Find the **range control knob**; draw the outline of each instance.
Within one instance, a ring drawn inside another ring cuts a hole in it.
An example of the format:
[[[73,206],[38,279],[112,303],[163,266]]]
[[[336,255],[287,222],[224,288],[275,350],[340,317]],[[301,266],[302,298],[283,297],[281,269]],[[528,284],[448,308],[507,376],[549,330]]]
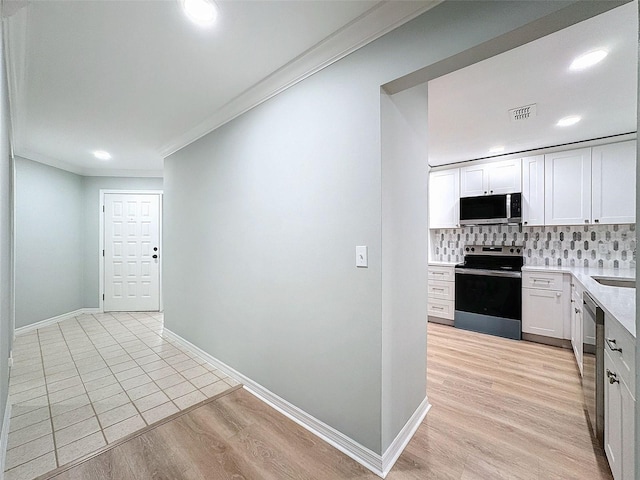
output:
[[[471,249],[472,252],[476,250],[475,249],[473,246]]]
[[[520,253],[522,251],[519,249],[517,249],[517,253]]]
[[[469,247],[466,247],[465,250],[466,251],[468,252],[470,250]]]
[[[512,247],[510,250],[510,253],[514,253],[514,249]]]

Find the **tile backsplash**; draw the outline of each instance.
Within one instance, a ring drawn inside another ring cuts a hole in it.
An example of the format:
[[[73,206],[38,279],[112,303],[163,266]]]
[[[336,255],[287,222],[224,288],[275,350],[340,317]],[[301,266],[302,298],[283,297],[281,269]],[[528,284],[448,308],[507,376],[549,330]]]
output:
[[[525,265],[551,265],[620,268],[636,268],[636,239],[635,224],[619,225],[549,226],[495,225],[430,230],[431,261],[462,262],[465,244],[519,246],[523,247]]]

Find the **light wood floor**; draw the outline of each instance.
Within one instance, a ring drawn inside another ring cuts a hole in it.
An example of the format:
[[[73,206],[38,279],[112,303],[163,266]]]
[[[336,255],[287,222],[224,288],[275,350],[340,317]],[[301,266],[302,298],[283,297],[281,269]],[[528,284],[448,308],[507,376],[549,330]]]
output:
[[[594,450],[582,407],[580,383],[571,351],[524,342],[516,342],[429,323],[428,350],[428,395],[433,407],[387,478],[392,480],[411,479],[545,479],[611,479],[605,458]],[[243,390],[237,390],[55,476],[55,480],[160,479],[373,479],[377,477]]]

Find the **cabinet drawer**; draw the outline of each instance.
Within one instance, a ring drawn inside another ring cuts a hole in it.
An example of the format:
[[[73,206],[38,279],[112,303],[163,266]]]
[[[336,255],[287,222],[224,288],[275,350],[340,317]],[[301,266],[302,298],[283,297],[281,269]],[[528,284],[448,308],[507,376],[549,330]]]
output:
[[[430,298],[428,304],[428,315],[447,319],[452,320],[454,319],[454,302],[452,301]]]
[[[561,273],[528,272],[523,272],[522,279],[522,286],[526,288],[530,288],[550,290],[559,291],[563,291],[563,274]]]
[[[453,282],[455,279],[454,266],[433,266],[429,265],[428,268],[428,280],[437,280],[448,281]]]
[[[635,392],[635,341],[629,332],[615,320],[606,315],[605,318],[605,349],[611,357],[616,371],[632,393]],[[620,349],[623,351],[613,351],[613,349]]]
[[[431,280],[431,278],[428,282],[428,299],[434,299],[447,300],[454,301],[455,297],[455,283],[447,281]]]

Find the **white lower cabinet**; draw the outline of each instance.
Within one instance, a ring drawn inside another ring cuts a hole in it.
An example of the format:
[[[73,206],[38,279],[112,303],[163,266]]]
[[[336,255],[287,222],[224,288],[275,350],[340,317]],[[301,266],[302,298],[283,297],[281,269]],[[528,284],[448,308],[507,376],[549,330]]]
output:
[[[523,272],[522,307],[522,332],[537,335],[562,339],[564,335],[564,325],[567,297],[563,291],[563,273],[549,273]]]
[[[613,476],[615,480],[635,480],[635,434],[634,430],[635,398],[632,392],[635,387],[635,371],[632,370],[633,380],[625,374],[626,362],[635,362],[635,345],[631,346],[620,335],[631,338],[630,334],[618,328],[623,328],[614,320],[605,315],[605,332],[604,377],[605,422],[604,443],[605,451]],[[615,333],[615,338],[611,338],[611,333]]]
[[[604,363],[606,376],[604,397],[605,407],[605,451],[614,479],[618,480],[622,478],[622,400],[621,385],[619,381],[612,383],[610,381],[611,375],[615,373],[615,368],[608,352],[605,350],[605,359]]]
[[[452,324],[454,318],[455,300],[455,274],[454,265],[437,265],[429,264],[428,269],[428,317],[437,322],[439,318],[443,323]]]
[[[621,390],[622,424],[621,423],[622,433],[622,480],[636,480],[635,473],[635,431],[634,427],[635,417],[635,401],[626,385]]]

